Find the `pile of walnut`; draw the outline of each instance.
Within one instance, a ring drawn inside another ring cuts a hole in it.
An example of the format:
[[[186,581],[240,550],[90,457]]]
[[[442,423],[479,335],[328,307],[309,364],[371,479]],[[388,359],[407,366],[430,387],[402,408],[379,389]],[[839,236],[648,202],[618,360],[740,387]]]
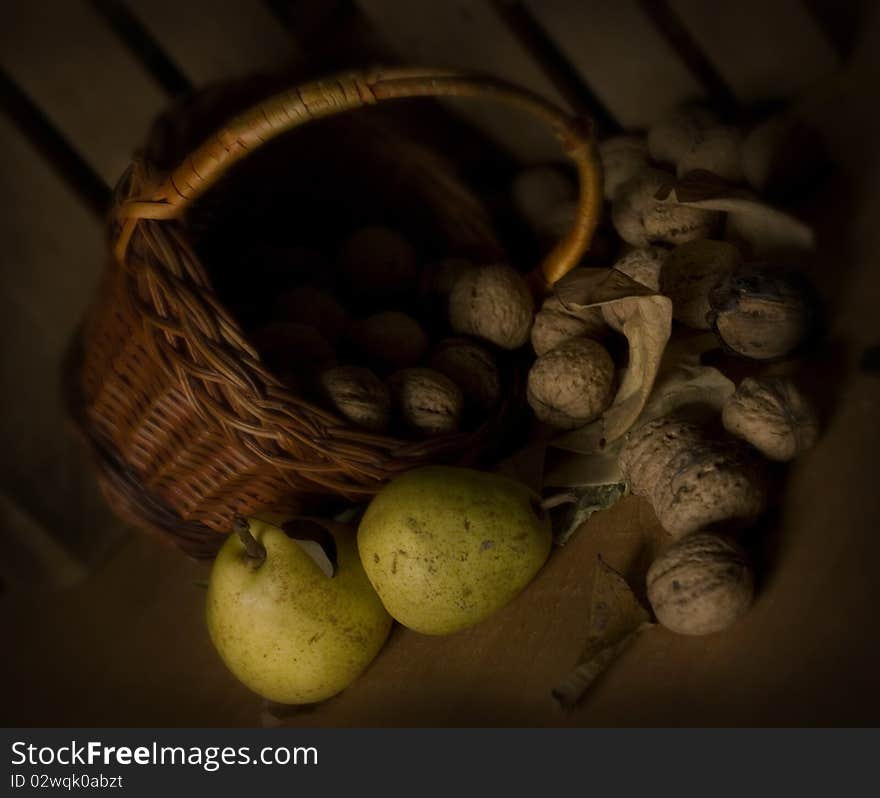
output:
[[[412,246],[399,232],[379,225],[358,229],[342,244],[334,262],[328,257],[327,269],[278,297],[271,321],[251,333],[251,340],[269,369],[291,389],[335,412],[347,422],[370,432],[424,437],[456,432],[466,423],[480,424],[502,400],[502,376],[498,361],[500,350],[517,348],[527,341],[533,317],[533,302],[520,276],[511,267],[496,265],[479,268],[465,261],[452,259],[422,267]],[[439,322],[424,310],[448,305]]]
[[[676,329],[712,330],[725,351],[756,364],[775,362],[797,351],[809,336],[812,319],[810,295],[789,256],[776,263],[752,241],[744,240],[724,212],[669,200],[668,187],[699,169],[740,197],[781,196],[799,189],[821,146],[794,118],[782,115],[747,130],[723,122],[707,108],[682,107],[641,135],[616,136],[600,143],[607,213],[621,244],[605,264],[671,299]],[[811,446],[819,436],[815,411],[789,378],[758,376],[744,378],[725,406],[716,431],[670,416],[635,425],[625,438],[618,465],[631,493],[647,498],[672,541],[647,574],[647,594],[659,622],[677,633],[699,635],[727,628],[752,605],[754,578],[748,556],[736,537],[758,519],[767,505],[769,461],[789,461]],[[561,430],[580,427],[600,417],[612,402],[620,364],[613,363],[608,344],[615,334],[600,309],[568,310],[552,293],[538,309],[529,335],[536,359],[528,377],[528,400],[539,420]],[[563,231],[574,214],[574,186],[564,173],[549,166],[525,170],[515,182],[513,197],[522,217],[538,235],[549,240]]]
[[[455,258],[424,267],[410,242],[393,229],[376,226],[359,229],[344,242],[336,256],[334,290],[317,282],[302,285],[278,298],[273,321],[251,336],[266,365],[297,392],[321,402],[351,424],[373,432],[425,436],[448,434],[490,418],[503,396],[501,359],[507,351],[533,354],[525,389],[536,420],[560,431],[580,428],[602,417],[614,401],[623,368],[621,334],[613,316],[596,307],[574,310],[550,292],[537,305],[522,273],[505,263],[475,264]],[[777,196],[797,185],[804,174],[790,160],[816,144],[794,121],[781,116],[746,131],[724,123],[706,108],[686,107],[659,122],[643,136],[619,136],[600,143],[608,214],[619,242],[607,226],[590,256],[651,290],[671,298],[676,329],[712,330],[725,351],[756,362],[776,361],[796,351],[808,337],[812,318],[809,294],[790,267],[774,264],[741,224],[732,224],[734,213],[699,206],[669,193],[679,180],[700,171],[736,190],[738,200],[756,191]],[[732,535],[756,520],[767,505],[767,460],[791,460],[817,439],[816,413],[790,380],[757,376],[744,379],[723,410],[724,438],[677,418],[660,418],[631,428],[620,455],[620,468],[631,492],[646,498],[675,542],[658,558],[648,573],[648,595],[660,623],[680,633],[701,634],[725,628],[749,608],[754,580],[745,552]],[[549,243],[564,233],[575,218],[575,186],[566,173],[551,166],[524,170],[513,185],[513,202],[538,239]]]

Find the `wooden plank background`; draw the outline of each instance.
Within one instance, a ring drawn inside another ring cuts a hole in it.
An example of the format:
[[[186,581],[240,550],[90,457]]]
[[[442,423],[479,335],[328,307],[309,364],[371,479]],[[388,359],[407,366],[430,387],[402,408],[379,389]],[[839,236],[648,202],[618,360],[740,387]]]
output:
[[[858,368],[861,353],[880,342],[876,310],[878,232],[877,141],[880,122],[873,106],[880,48],[880,21],[875,4],[752,0],[730,6],[695,1],[512,0],[353,0],[332,5],[370,46],[368,57],[456,66],[502,75],[571,107],[593,103],[619,128],[640,128],[674,103],[697,96],[743,105],[771,100],[790,101],[825,132],[840,173],[812,209],[822,242],[816,279],[834,309],[829,336],[843,347],[836,356],[838,400],[819,447],[791,471],[777,533],[775,559],[754,610],[729,636],[689,641],[658,630],[642,638],[576,713],[560,717],[548,700],[548,690],[576,657],[582,640],[595,555],[624,570],[635,567],[642,538],[658,532],[649,508],[630,498],[589,524],[512,605],[476,629],[440,641],[400,630],[358,685],[314,711],[288,718],[292,725],[451,724],[743,724],[858,723],[876,717],[879,653],[873,613],[879,597],[873,570],[880,556],[873,472],[880,382]],[[22,122],[21,103],[8,102],[0,133],[4,161],[0,186],[8,202],[0,223],[4,252],[0,291],[4,347],[0,436],[6,455],[0,473],[0,633],[7,642],[0,701],[7,725],[218,725],[260,723],[261,703],[231,678],[212,651],[203,626],[200,582],[207,572],[147,535],[133,533],[109,515],[65,423],[57,391],[61,353],[91,298],[106,253],[93,198],[113,185],[158,110],[179,90],[244,73],[306,65],[310,43],[294,22],[321,17],[303,0],[170,3],[165,0],[17,0],[8,4],[0,38],[0,65],[7,80],[43,120]],[[524,164],[559,159],[557,145],[541,130],[478,105],[449,105]],[[92,173],[93,191],[70,176]]]

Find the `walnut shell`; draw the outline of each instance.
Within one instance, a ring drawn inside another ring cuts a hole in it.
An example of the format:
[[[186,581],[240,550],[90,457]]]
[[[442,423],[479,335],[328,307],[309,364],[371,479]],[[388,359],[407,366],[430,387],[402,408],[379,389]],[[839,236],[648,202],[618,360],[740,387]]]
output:
[[[669,460],[679,452],[696,444],[703,440],[703,433],[696,425],[671,417],[665,416],[653,420],[632,430],[627,434],[625,443],[619,455],[619,464],[622,475],[633,494],[646,497],[650,500],[656,487],[662,478]]]
[[[354,298],[372,301],[404,296],[414,293],[418,282],[418,265],[416,252],[409,242],[395,230],[381,226],[366,226],[354,232],[341,246],[339,256],[340,270],[349,294]]]
[[[764,360],[783,357],[794,351],[809,334],[812,321],[810,302],[803,286],[792,277],[770,273],[761,273],[759,265],[752,266],[724,276],[716,287],[709,292],[710,311],[708,319],[716,335],[728,350],[748,358]]]
[[[565,342],[579,337],[598,338],[607,333],[607,327],[600,308],[588,308],[582,311],[572,311],[564,307],[556,296],[549,296],[544,302],[541,309],[535,316],[530,335],[533,348],[538,356],[543,355]]]
[[[501,374],[494,356],[485,348],[471,341],[459,338],[450,338],[442,341],[438,344],[430,361],[430,367],[452,380],[461,390],[466,401],[484,411],[490,410],[497,405],[501,397]]]
[[[722,422],[728,431],[747,441],[769,459],[777,461],[789,461],[815,444],[819,433],[819,424],[814,408],[803,396],[791,380],[783,377],[750,377],[743,380],[722,409]]]
[[[523,170],[515,178],[512,188],[513,203],[520,213],[532,226],[536,226],[550,209],[575,197],[576,192],[574,182],[561,170],[551,166],[539,166]]]
[[[739,250],[730,243],[703,239],[688,242],[673,249],[664,262],[660,276],[660,292],[672,299],[674,319],[695,329],[710,330],[708,315],[710,311],[709,294],[725,275],[730,274],[740,265],[742,258]]]
[[[727,629],[751,607],[754,590],[754,580],[745,551],[733,539],[704,532],[699,532],[677,541],[667,548],[651,565],[647,574],[647,595],[658,621],[665,627],[678,634],[703,635]]]
[[[310,389],[317,372],[333,361],[335,354],[334,349],[314,327],[305,324],[290,322],[271,322],[251,334],[251,340],[266,365],[278,378],[291,387]]]
[[[622,256],[613,264],[613,268],[625,274],[637,282],[655,291],[660,291],[660,275],[663,264],[670,251],[664,247],[656,246],[632,248]]]
[[[660,201],[655,196],[659,190],[675,181],[675,176],[657,169],[647,168],[620,186],[612,203],[612,219],[615,229],[625,242],[635,247],[644,247],[654,243],[680,244],[690,240],[709,237],[721,218],[720,213],[675,203],[670,200]]]
[[[699,106],[684,106],[676,109],[659,120],[649,128],[647,136],[648,149],[653,160],[660,163],[674,165],[699,142],[705,131],[718,125],[718,118],[712,111]]]
[[[429,341],[419,322],[406,314],[395,311],[387,311],[375,314],[365,319],[352,322],[349,335],[355,347],[374,363],[393,370],[414,366],[420,362],[425,355],[429,346]]]
[[[564,201],[547,209],[541,216],[534,221],[533,225],[535,232],[542,241],[555,243],[569,232],[576,221],[579,207],[576,199]]]
[[[393,401],[401,419],[407,427],[428,435],[434,435],[452,432],[458,428],[463,406],[463,396],[461,390],[446,376],[432,369],[422,368],[408,368],[395,373],[389,380]]]
[[[387,431],[390,421],[391,399],[388,387],[369,369],[356,366],[341,366],[324,371],[320,377],[320,384],[325,394],[339,413],[357,425],[378,432]]]
[[[723,125],[716,125],[704,129],[677,161],[677,176],[682,177],[690,172],[698,170],[706,170],[729,182],[740,182],[744,179],[741,164],[741,153],[743,138],[741,131],[731,126]]]
[[[606,199],[612,199],[621,185],[644,169],[649,165],[648,147],[644,138],[640,136],[628,136],[624,135],[610,138],[601,142],[598,148],[604,176],[604,195]]]
[[[527,399],[538,419],[556,428],[569,429],[584,425],[599,416],[612,401],[615,372],[613,361],[602,345],[588,338],[577,338],[566,342],[538,358],[530,369],[527,386]]]
[[[732,442],[710,440],[694,425],[669,416],[646,423],[629,434],[619,456],[620,469],[633,494],[644,496],[650,501],[663,528],[671,535],[680,537],[710,526],[734,527],[750,523],[763,511],[767,500],[765,477],[759,463],[746,448]]]
[[[652,492],[652,502],[659,521],[665,530],[674,537],[682,537],[700,529],[712,527],[737,528],[750,524],[763,512],[767,502],[766,477],[757,459],[743,446],[725,442],[705,441],[684,449],[668,460],[665,472]]]
[[[310,325],[319,331],[327,341],[336,344],[345,332],[347,321],[345,309],[332,294],[317,286],[305,283],[282,294],[275,303],[274,315],[281,319]]]
[[[449,313],[451,326],[456,333],[482,338],[506,349],[515,349],[525,344],[529,337],[534,310],[532,295],[523,277],[511,267],[503,264],[495,264],[474,269],[462,274],[455,283],[449,299]]]

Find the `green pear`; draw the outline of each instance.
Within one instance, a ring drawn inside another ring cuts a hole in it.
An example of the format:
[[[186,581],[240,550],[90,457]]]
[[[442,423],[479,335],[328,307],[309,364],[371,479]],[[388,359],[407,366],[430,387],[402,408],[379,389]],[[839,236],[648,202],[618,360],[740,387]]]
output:
[[[551,526],[538,496],[521,483],[496,474],[461,468],[432,466],[415,469],[393,479],[371,502],[358,529],[358,547],[365,571],[389,613],[403,625],[426,634],[446,634],[471,626],[504,606],[528,584],[547,559],[551,546]]]
[[[392,621],[369,582],[359,561],[353,529],[318,519],[289,520],[279,516],[265,515],[237,523],[238,535],[230,535],[215,559],[208,586],[206,614],[209,634],[223,661],[237,678],[255,692],[272,701],[287,704],[319,702],[341,691],[361,674],[378,653],[388,635]]]

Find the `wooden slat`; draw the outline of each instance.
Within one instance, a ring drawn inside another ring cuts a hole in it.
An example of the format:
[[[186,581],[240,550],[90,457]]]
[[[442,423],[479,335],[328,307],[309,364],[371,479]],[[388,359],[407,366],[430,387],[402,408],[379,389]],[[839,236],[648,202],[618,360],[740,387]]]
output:
[[[423,65],[456,67],[495,75],[527,87],[563,105],[564,99],[488,2],[481,0],[450,0],[442,2],[412,2],[408,0],[357,0],[358,6],[384,39],[406,60]],[[519,114],[514,115],[495,105],[479,100],[464,100],[449,104],[489,135],[512,154],[526,163],[560,158],[559,146],[541,125]]]
[[[81,562],[75,558],[62,546],[58,543],[53,533],[38,522],[35,518],[4,492],[0,492],[0,544],[5,555],[0,560],[0,578],[4,585],[19,589],[29,589],[47,587],[65,587],[78,583],[84,578],[86,571]]]
[[[298,51],[291,36],[283,30],[267,7],[258,0],[186,0],[126,0],[127,6],[195,85],[224,78],[237,77],[255,72],[275,70],[298,58]]]
[[[696,40],[702,45],[706,54],[741,101],[747,103],[792,97],[834,71],[839,65],[838,57],[813,16],[800,0],[741,0],[735,3],[708,3],[703,0],[669,0],[669,6]]]
[[[6,4],[3,24],[0,28],[0,63],[104,180],[113,185],[129,162],[131,153],[141,142],[154,115],[166,101],[162,91],[131,54],[119,41],[85,0],[71,0],[61,3],[43,0]]]
[[[604,104],[625,128],[637,128],[647,126],[671,107],[685,100],[701,96],[702,87],[644,12],[637,0],[528,0],[528,7],[539,21],[555,39],[558,45]]]
[[[122,534],[120,525],[112,520],[100,497],[90,469],[85,466],[83,454],[69,432],[60,397],[60,361],[67,342],[93,296],[104,256],[103,231],[99,221],[6,117],[0,118],[0,141],[5,161],[0,177],[0,192],[11,200],[0,218],[0,239],[5,243],[0,283],[0,334],[6,343],[0,369],[0,444],[5,455],[0,460],[0,486],[23,512],[85,560],[98,557]]]

